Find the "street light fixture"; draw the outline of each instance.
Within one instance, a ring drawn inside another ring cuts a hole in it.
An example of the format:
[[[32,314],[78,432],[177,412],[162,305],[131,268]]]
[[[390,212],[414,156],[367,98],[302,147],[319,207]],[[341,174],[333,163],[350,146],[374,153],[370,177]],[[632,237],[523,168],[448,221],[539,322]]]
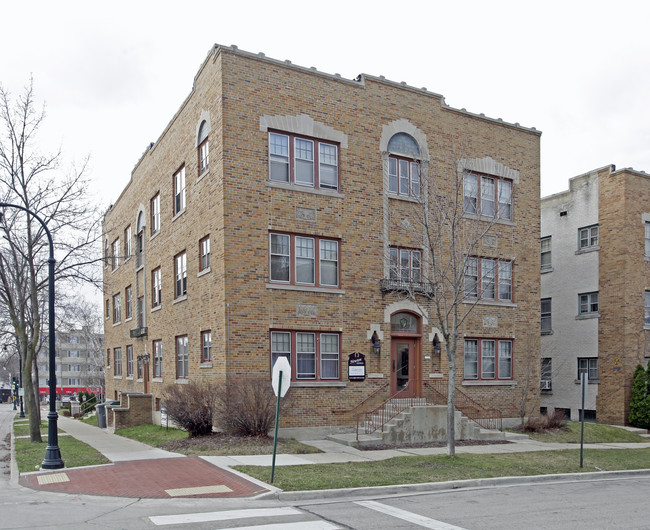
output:
[[[54,308],[55,298],[54,279],[55,267],[54,248],[52,236],[45,222],[36,214],[23,206],[0,202],[0,207],[10,207],[24,211],[35,218],[43,227],[48,239],[49,247],[48,270],[49,275],[48,290],[49,345],[49,374],[50,408],[47,416],[48,420],[48,443],[44,460],[40,466],[44,469],[60,469],[64,467],[58,442],[57,414],[55,406],[56,402],[55,344],[55,312]],[[0,213],[0,221],[2,217]]]

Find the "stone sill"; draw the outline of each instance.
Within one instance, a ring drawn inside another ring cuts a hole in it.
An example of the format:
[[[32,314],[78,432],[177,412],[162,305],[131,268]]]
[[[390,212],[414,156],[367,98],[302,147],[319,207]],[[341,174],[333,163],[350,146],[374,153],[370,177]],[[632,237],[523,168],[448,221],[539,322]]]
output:
[[[346,290],[338,288],[330,288],[307,286],[296,285],[288,284],[283,284],[267,283],[266,286],[267,289],[285,290],[292,291],[309,292],[322,293],[337,294],[344,295]]]
[[[517,382],[514,380],[466,380],[462,382],[462,386],[509,386],[513,388],[517,386]]]
[[[291,387],[301,388],[305,388],[316,387],[314,388],[323,387],[332,387],[345,388],[347,385],[347,383],[343,381],[291,381]]]
[[[584,249],[578,249],[575,253],[575,255],[579,255],[588,253],[592,252],[596,252],[600,250],[600,245],[595,245],[597,246],[582,248]]]
[[[601,318],[599,313],[589,313],[587,314],[578,315],[574,318],[577,320],[585,320],[597,318]]]
[[[211,272],[211,267],[208,267],[197,273],[197,278],[200,277],[201,277]]]
[[[272,181],[269,180],[265,183],[268,187],[287,190],[303,192],[325,196],[339,198],[344,198],[344,195],[336,190],[330,190],[314,188],[309,186],[301,185],[297,184]]]

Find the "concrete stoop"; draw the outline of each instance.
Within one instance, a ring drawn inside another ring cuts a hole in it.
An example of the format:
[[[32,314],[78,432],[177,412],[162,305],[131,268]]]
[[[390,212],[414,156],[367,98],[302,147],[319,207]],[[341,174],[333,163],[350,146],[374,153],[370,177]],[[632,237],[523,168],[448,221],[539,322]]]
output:
[[[385,424],[382,431],[376,431],[370,434],[359,434],[357,442],[357,434],[334,434],[327,437],[327,439],[350,446],[363,445],[391,445],[410,444],[443,441],[447,441],[447,407],[443,405],[415,405],[401,412]],[[462,415],[460,411],[455,412],[455,440],[484,440],[488,441],[505,440],[505,433],[500,431],[484,429],[474,421]],[[397,411],[396,405],[387,404],[387,409],[392,408]]]

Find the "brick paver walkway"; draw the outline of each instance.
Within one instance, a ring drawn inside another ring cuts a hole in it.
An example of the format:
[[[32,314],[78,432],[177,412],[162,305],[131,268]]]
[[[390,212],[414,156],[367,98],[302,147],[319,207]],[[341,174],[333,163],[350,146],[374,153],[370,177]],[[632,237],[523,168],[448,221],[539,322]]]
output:
[[[215,466],[200,458],[170,458],[164,459],[119,462],[103,466],[58,470],[54,472],[34,473],[20,476],[20,484],[28,488],[55,492],[142,498],[203,497],[245,497],[254,496],[268,491],[267,489],[226,470]]]

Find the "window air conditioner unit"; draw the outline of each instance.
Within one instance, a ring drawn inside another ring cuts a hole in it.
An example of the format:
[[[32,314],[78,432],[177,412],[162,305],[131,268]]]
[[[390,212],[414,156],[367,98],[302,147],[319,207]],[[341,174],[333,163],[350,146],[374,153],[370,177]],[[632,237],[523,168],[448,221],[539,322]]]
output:
[[[541,380],[540,385],[540,389],[543,390],[551,390],[551,380]]]

